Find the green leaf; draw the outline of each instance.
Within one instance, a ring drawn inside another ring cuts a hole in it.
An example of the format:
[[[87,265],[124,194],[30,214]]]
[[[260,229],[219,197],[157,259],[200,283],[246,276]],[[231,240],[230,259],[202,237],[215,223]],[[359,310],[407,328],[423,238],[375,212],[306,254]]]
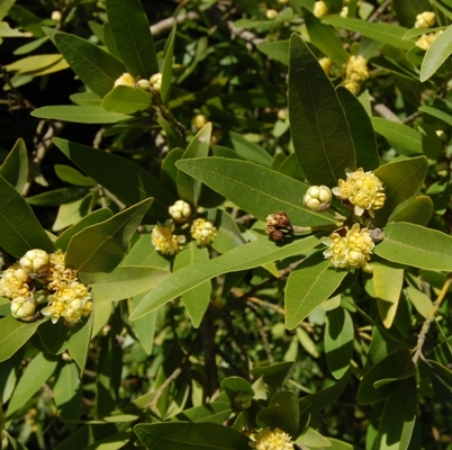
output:
[[[85,188],[75,187],[69,188],[62,188],[49,191],[26,198],[27,202],[32,205],[45,206],[60,206],[64,204],[72,203],[86,196],[89,191]]]
[[[209,122],[199,131],[187,147],[183,154],[182,159],[186,159],[200,157],[205,157],[208,155],[212,129],[212,124]],[[186,201],[196,207],[197,206],[201,191],[201,182],[184,173],[179,171],[177,175],[177,187],[178,193],[181,199]]]
[[[362,405],[375,403],[393,395],[400,389],[403,383],[400,381],[410,377],[414,374],[415,368],[412,359],[412,352],[408,349],[404,348],[394,352],[373,366],[364,376],[360,384],[357,395],[357,402]],[[385,380],[393,382],[385,383],[380,383]]]
[[[285,320],[287,329],[293,329],[315,309],[319,305],[330,297],[340,285],[348,272],[334,269],[331,265],[329,260],[325,260],[324,256],[319,252],[304,261],[294,270],[289,275],[285,291]]]
[[[373,264],[373,278],[374,291],[377,298],[377,304],[381,320],[386,328],[390,328],[392,325],[395,318],[404,280],[404,272],[403,268],[393,266],[386,264]]]
[[[73,236],[68,246],[65,260],[68,267],[81,272],[111,272],[119,263],[128,249],[129,242],[136,229],[140,224],[153,199],[146,199],[124,210],[107,220],[98,224],[89,226]]]
[[[277,247],[272,241],[260,240],[249,243],[232,250],[216,258],[203,263],[198,263],[192,266],[186,267],[174,273],[166,280],[159,284],[148,294],[131,314],[130,319],[134,320],[153,311],[169,301],[200,285],[206,281],[224,273],[245,270],[270,262],[296,255],[300,255],[309,251],[319,243],[318,237],[312,236],[281,247]]]
[[[33,248],[39,248],[51,253],[54,249],[54,245],[35,216],[30,207],[13,186],[0,177],[0,246],[6,251],[18,259],[22,257],[27,251]]]
[[[316,449],[314,448],[325,449],[330,449],[331,445],[328,439],[321,435],[320,433],[309,427],[297,438],[295,442],[303,448],[311,448]]]
[[[95,105],[100,106],[102,100],[101,97],[90,91],[85,91],[87,92],[77,92],[73,94],[69,97],[72,102],[78,105],[82,106],[91,105]]]
[[[344,50],[343,45],[339,37],[332,29],[332,28],[322,23],[322,21],[305,8],[301,8],[311,43],[318,48],[321,52],[334,61],[338,63],[344,63],[349,59],[349,54]]]
[[[387,260],[396,263],[423,269],[450,272],[452,271],[452,237],[439,231],[408,223],[401,222],[399,223],[390,223],[384,230],[384,241],[375,246],[374,253]]]
[[[61,105],[57,106],[46,106],[35,110],[30,113],[33,117],[66,121],[87,124],[109,124],[116,123],[122,120],[129,119],[130,116],[107,111],[101,107],[96,105],[88,106]]]
[[[59,54],[40,54],[26,57],[18,60],[6,66],[7,71],[17,72],[21,74],[31,73],[41,71],[54,65],[62,60],[62,56]]]
[[[276,61],[280,62],[288,66],[289,64],[289,40],[283,40],[281,41],[264,42],[257,45],[257,49],[266,55],[270,57]]]
[[[386,197],[386,201],[384,207],[376,213],[376,218],[375,222],[379,226],[383,225],[394,209],[405,200],[415,196],[422,185],[426,176],[428,163],[424,155],[407,159],[396,160],[383,165],[374,171],[374,174],[383,181]]]
[[[29,323],[21,322],[10,315],[0,319],[0,327],[2,331],[0,337],[0,362],[7,360],[13,356],[35,333],[39,325],[40,325],[48,319],[43,319]]]
[[[32,361],[27,366],[15,389],[8,406],[5,416],[8,418],[25,406],[26,404],[32,397],[47,381],[53,373],[58,363],[58,359],[53,357],[47,357],[42,353],[38,353]]]
[[[73,167],[61,164],[55,164],[54,167],[56,175],[63,181],[67,182],[76,186],[92,187],[97,183],[92,178],[85,176],[81,173],[75,169]]]
[[[403,26],[411,28],[414,24],[416,19],[416,15],[424,11],[429,11],[431,7],[430,3],[426,0],[393,0],[393,6],[395,10],[399,23]],[[425,28],[423,31],[425,32]]]
[[[232,411],[230,404],[225,402],[215,401],[215,402],[191,408],[186,409],[170,420],[183,422],[189,421],[195,423],[200,423],[204,422],[213,423],[220,425],[231,415]]]
[[[319,64],[316,58],[298,35],[292,35],[290,43],[289,92],[289,116],[294,147],[300,166],[310,182],[314,184],[333,186],[337,185],[337,180],[344,176],[345,168],[355,169],[356,165],[355,151],[347,119],[334,87]]]
[[[411,223],[426,226],[433,214],[434,206],[432,199],[429,196],[421,195],[403,204],[393,212],[389,218],[389,222],[409,222]]]
[[[300,414],[307,413],[314,415],[337,400],[341,396],[345,389],[350,378],[350,371],[347,371],[341,379],[341,380],[329,387],[313,394],[302,397],[299,401]]]
[[[136,164],[122,157],[59,138],[54,138],[53,142],[63,153],[81,169],[128,205],[131,205],[151,196],[155,199],[148,213],[163,218],[168,218],[168,206],[175,202],[175,196],[168,191],[162,183]]]
[[[389,143],[399,154],[416,155],[423,154],[422,139],[420,134],[409,126],[386,119],[377,117],[372,117],[372,124],[376,132],[384,137]]]
[[[156,329],[156,323],[158,311],[154,311],[154,312],[137,320],[132,323],[132,327],[137,337],[140,344],[147,355],[151,355],[153,350],[154,340]],[[133,297],[131,300],[132,304],[131,310],[137,306],[145,295],[145,293],[142,293]]]
[[[444,30],[427,50],[421,66],[420,75],[420,81],[424,82],[434,75],[437,71],[452,53],[452,24],[445,30]]]
[[[251,369],[251,373],[254,379],[262,377],[265,383],[269,385],[273,389],[279,389],[287,378],[290,372],[294,365],[293,361],[282,361],[284,362],[279,362],[266,366],[256,367]]]
[[[129,298],[148,291],[161,282],[170,275],[169,271],[162,269],[148,266],[120,265],[110,273],[104,274],[100,274],[100,276],[92,275],[85,275],[83,280],[89,283],[95,300],[97,302],[107,301],[111,302]]]
[[[211,245],[214,250],[221,254],[231,250],[245,243],[246,242],[239,229],[236,222],[230,214],[223,210],[217,210],[217,216],[215,222],[218,230],[217,235]]]
[[[408,286],[405,291],[407,297],[411,302],[415,308],[418,313],[426,319],[433,307],[433,304],[429,297],[424,293],[413,287]]]
[[[417,404],[417,395],[416,382],[414,378],[409,378],[404,380],[400,389],[396,394],[387,399],[382,415],[377,437],[377,448],[388,450],[408,450],[416,420]]]
[[[413,45],[411,41],[404,40],[403,37],[408,30],[402,27],[390,24],[382,23],[373,23],[359,19],[353,18],[343,18],[335,16],[337,17],[328,17],[323,20],[323,23],[337,27],[345,28],[345,29],[359,33],[364,36],[391,46],[406,50],[410,49]]]
[[[234,430],[225,426],[212,423],[194,423],[175,422],[171,423],[139,424],[135,427],[135,431],[141,443],[149,450],[159,450],[163,448],[166,450],[198,450],[202,449],[229,450],[249,450],[249,444],[250,440],[242,433]]]
[[[336,222],[331,216],[313,212],[302,205],[302,199],[308,187],[304,184],[294,179],[251,162],[215,157],[208,157],[176,162],[178,168],[204,183],[227,198],[238,206],[261,220],[265,220],[269,214],[282,210],[286,212],[293,224],[304,226],[332,225]]]
[[[83,373],[89,352],[92,332],[93,328],[93,315],[97,314],[99,306],[95,305],[91,314],[87,320],[79,323],[73,329],[68,344],[68,349],[69,353],[76,363],[81,373]]]
[[[22,192],[27,180],[28,174],[28,160],[27,149],[24,141],[21,137],[16,143],[1,165],[0,170],[0,175],[20,193]]]
[[[380,166],[380,160],[376,141],[371,120],[364,107],[361,103],[349,90],[342,86],[338,86],[337,90],[337,94],[343,106],[350,129],[351,136],[354,144],[356,155],[356,167],[362,168],[366,171],[373,170]]]
[[[136,77],[147,78],[159,71],[154,45],[148,21],[141,4],[140,0],[129,0],[125,2],[122,0],[107,0],[106,5],[109,25],[116,45],[116,48],[124,63],[129,73]]]
[[[231,402],[233,402],[236,395],[239,394],[247,394],[254,397],[254,391],[250,383],[246,380],[240,377],[236,376],[232,376],[222,380],[220,384],[222,389],[226,392]]]
[[[434,117],[443,121],[452,126],[452,114],[441,110],[441,109],[435,107],[427,106],[420,106],[419,111]]]
[[[151,98],[150,94],[141,88],[119,85],[109,92],[102,101],[101,106],[104,109],[111,112],[123,114],[133,114],[139,111],[141,111],[149,107],[151,103]]]
[[[273,160],[272,156],[261,146],[250,141],[240,134],[232,131],[228,134],[233,147],[237,154],[243,158],[248,161],[254,162],[269,167]]]
[[[55,355],[61,354],[66,350],[67,346],[68,337],[70,333],[70,328],[64,324],[63,320],[59,320],[55,325],[50,321],[46,322],[39,327],[37,333],[41,341],[48,353]]]
[[[176,31],[176,26],[174,26],[165,44],[165,56],[162,71],[162,83],[160,93],[164,106],[168,106],[170,98],[172,79],[173,57],[175,41]]]
[[[115,81],[126,71],[124,66],[114,57],[97,46],[77,36],[58,32],[55,35],[55,42],[58,48],[66,60],[79,78],[95,93],[100,97],[104,97],[113,87]]]
[[[328,311],[326,324],[324,341],[327,364],[334,378],[341,379],[349,368],[353,350],[354,331],[352,319],[348,311],[341,307]]]
[[[198,328],[210,302],[211,289],[211,285],[210,281],[207,281],[184,293],[181,297],[182,302],[187,310],[194,327]],[[195,241],[191,241],[183,250],[183,251],[177,254],[174,263],[174,272],[185,267],[189,267],[197,263],[205,262],[209,260],[209,252],[206,248],[198,247]]]
[[[24,349],[17,352],[10,358],[0,363],[0,404],[5,404],[9,400],[16,385],[21,365],[24,358]]]

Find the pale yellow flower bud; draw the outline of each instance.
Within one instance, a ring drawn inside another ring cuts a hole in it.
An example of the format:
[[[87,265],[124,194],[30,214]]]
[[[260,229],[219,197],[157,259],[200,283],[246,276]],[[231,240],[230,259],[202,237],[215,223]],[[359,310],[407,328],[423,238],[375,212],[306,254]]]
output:
[[[152,75],[149,80],[150,84],[156,93],[161,91],[162,83],[162,73],[159,72]]]
[[[313,12],[314,16],[318,17],[318,18],[322,17],[328,13],[328,8],[324,1],[323,1],[319,0],[321,1],[316,1],[314,5]]]
[[[201,129],[204,125],[206,125],[208,121],[207,117],[203,114],[197,114],[191,119],[191,123],[197,130]]]
[[[293,450],[294,446],[290,436],[277,427],[273,431],[269,428],[267,428],[262,431],[252,438],[255,442],[249,444],[255,449],[258,450]]]
[[[349,17],[348,16],[349,9],[348,6],[344,6],[339,13],[339,16],[345,18]]]
[[[122,85],[126,86],[135,87],[135,80],[133,76],[131,74],[127,73],[123,73],[114,83],[114,87],[116,87]]]
[[[56,10],[53,10],[51,14],[51,20],[55,21],[56,22],[60,22],[62,18],[62,13],[60,11]]]
[[[150,84],[149,80],[143,79],[141,79],[136,82],[136,87],[137,87],[144,90],[149,91],[150,91],[151,84]]]
[[[9,268],[4,271],[1,279],[0,280],[0,296],[11,298],[22,296],[26,297],[28,296],[29,288],[27,283],[28,277],[28,273],[24,270],[15,264]]]
[[[324,71],[329,77],[330,74],[330,69],[332,66],[333,62],[330,58],[326,57],[323,57],[318,60],[318,61],[320,65]]]
[[[277,11],[273,9],[268,9],[266,12],[266,16],[268,20],[273,20],[277,18],[279,14],[278,11]]]
[[[351,80],[357,82],[362,82],[369,78],[369,72],[367,67],[366,60],[360,55],[351,55],[347,62],[345,71],[346,79]]]
[[[38,249],[34,249],[29,251],[19,260],[19,264],[24,271],[28,273],[31,278],[40,277],[45,275],[49,266],[50,259],[48,254],[43,250]]]
[[[41,310],[42,315],[50,317],[53,324],[57,322],[64,312],[66,308],[66,302],[57,298],[53,295],[49,295],[49,305]]]
[[[211,221],[201,218],[197,218],[193,223],[190,230],[191,235],[196,241],[198,246],[204,246],[209,244],[215,239],[217,232],[216,228]]]
[[[430,11],[424,11],[416,16],[416,19],[414,27],[417,28],[428,28],[433,26],[436,22],[436,17],[434,12]]]
[[[289,0],[277,0],[277,3],[283,5],[287,4],[291,1]]]
[[[177,200],[173,205],[169,207],[169,213],[172,218],[177,222],[185,222],[190,218],[191,214],[191,209],[190,205],[186,202],[182,200]]]
[[[77,309],[73,309],[69,307],[67,308],[66,308],[62,315],[64,319],[64,323],[69,326],[73,326],[81,321],[82,315],[81,310]]]
[[[310,209],[316,211],[323,210],[329,207],[330,203],[332,199],[332,192],[327,186],[321,185],[319,186],[311,186],[307,191],[303,198],[303,203]]]
[[[33,298],[29,297],[17,297],[12,300],[11,305],[11,314],[14,318],[22,320],[28,322],[34,320],[36,311],[37,303]]]
[[[92,301],[88,300],[83,303],[83,304],[81,313],[83,317],[88,317],[90,314],[93,308],[93,304]]]
[[[359,82],[347,79],[345,79],[341,84],[352,93],[356,96],[359,92],[361,88],[361,83]]]
[[[159,224],[155,225],[152,231],[151,236],[152,243],[157,250],[163,254],[174,255],[179,252],[182,248],[186,240],[185,236],[181,235],[173,235],[173,226],[169,222],[164,224]]]
[[[442,30],[436,32],[423,35],[419,38],[418,39],[415,43],[416,46],[426,51],[428,50],[438,37],[442,34]]]

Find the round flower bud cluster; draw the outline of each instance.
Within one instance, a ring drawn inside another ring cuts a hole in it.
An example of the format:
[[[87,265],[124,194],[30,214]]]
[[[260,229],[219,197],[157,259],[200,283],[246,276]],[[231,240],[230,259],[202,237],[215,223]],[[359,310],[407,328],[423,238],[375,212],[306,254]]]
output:
[[[329,12],[328,7],[325,3],[325,2],[321,0],[314,2],[313,12],[314,16],[318,17],[318,18],[322,17],[328,13]]]
[[[277,10],[271,9],[267,9],[266,14],[267,19],[269,20],[273,20],[277,18],[279,14]]]
[[[177,222],[181,223],[186,222],[190,219],[191,215],[191,209],[190,205],[186,202],[182,200],[177,200],[173,205],[169,207],[169,213],[172,218]]]
[[[163,73],[159,72],[152,75],[149,80],[150,84],[155,92],[159,92],[161,91],[162,83],[162,74]]]
[[[366,60],[360,55],[352,55],[348,60],[346,65],[345,72],[345,79],[342,84],[349,90],[356,95],[359,91],[363,82],[369,78],[369,72],[367,67]]]
[[[164,223],[166,224],[158,224],[154,226],[151,236],[152,242],[157,251],[167,255],[174,255],[182,249],[183,245],[186,241],[185,236],[181,235],[173,235],[174,227],[170,220]]]
[[[29,322],[35,319],[37,306],[37,301],[33,297],[25,296],[27,297],[21,296],[12,299],[11,304],[11,314],[14,318],[19,319],[26,322]]]
[[[434,26],[436,22],[436,16],[434,12],[430,11],[424,11],[416,16],[416,20],[414,26],[416,28],[428,28]]]
[[[339,13],[339,16],[343,18],[347,18],[348,16],[349,10],[348,6],[344,6]]]
[[[416,40],[415,44],[416,46],[426,51],[428,50],[438,37],[442,34],[442,30],[436,32],[423,35]]]
[[[350,202],[354,207],[354,211],[355,215],[360,216],[367,210],[373,218],[375,210],[381,209],[384,205],[386,198],[382,181],[370,171],[365,173],[362,168],[353,172],[347,168],[345,172],[347,176],[346,180],[340,179],[337,187],[331,189],[333,193],[342,200]]]
[[[4,271],[1,279],[0,280],[0,295],[8,298],[13,299],[17,297],[29,297],[31,296],[28,282],[32,280],[29,279],[28,273],[17,264],[14,264],[9,268]]]
[[[131,87],[135,87],[135,79],[131,74],[127,73],[123,73],[118,79],[116,79],[114,83],[114,87],[116,87],[122,85]]]
[[[329,237],[321,239],[322,243],[328,246],[328,249],[323,252],[325,258],[330,259],[334,266],[341,269],[360,268],[367,272],[372,272],[372,267],[369,262],[370,256],[375,245],[372,239],[371,234],[367,228],[361,228],[359,224],[355,223],[351,229],[343,228],[335,232]]]
[[[191,237],[196,240],[198,246],[204,246],[210,244],[215,238],[217,234],[217,230],[212,221],[203,218],[199,218],[194,220],[190,230]]]
[[[254,442],[249,445],[256,450],[293,450],[294,446],[290,436],[279,428],[272,430],[270,428],[266,428],[254,437]]]
[[[326,210],[330,206],[332,198],[332,192],[327,186],[321,185],[319,186],[311,186],[307,191],[303,198],[303,203],[310,209],[316,211],[322,211]]]
[[[343,76],[345,72],[345,65],[334,62],[329,58],[327,57],[323,57],[318,60],[318,61],[322,68],[329,77],[335,78],[339,78]]]

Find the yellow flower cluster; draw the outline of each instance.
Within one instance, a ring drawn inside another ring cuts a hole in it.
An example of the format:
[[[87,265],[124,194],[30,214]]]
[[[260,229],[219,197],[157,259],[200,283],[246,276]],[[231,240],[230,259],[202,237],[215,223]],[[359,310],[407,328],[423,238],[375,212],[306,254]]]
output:
[[[433,26],[436,22],[436,16],[434,12],[430,11],[424,11],[416,16],[416,20],[414,26],[416,28],[428,28]]]
[[[433,43],[442,33],[442,30],[433,33],[425,34],[419,37],[415,43],[416,46],[426,51],[430,48]]]
[[[163,224],[158,224],[154,226],[151,236],[152,242],[157,251],[167,255],[174,255],[182,249],[183,245],[186,241],[185,236],[181,235],[174,235],[173,232],[175,227],[169,220]]]
[[[340,179],[337,186],[331,190],[340,199],[348,201],[354,205],[354,211],[355,215],[360,216],[366,211],[373,217],[375,210],[381,209],[384,205],[386,198],[382,181],[370,171],[365,173],[362,168],[354,171],[346,170],[347,180]]]
[[[334,232],[331,236],[321,239],[322,243],[329,247],[323,253],[326,258],[330,259],[334,267],[343,269],[360,268],[367,272],[371,272],[373,267],[369,263],[370,255],[375,245],[368,229],[362,227],[356,222],[351,229],[345,228],[338,232]]]
[[[314,16],[318,17],[318,18],[322,17],[327,14],[329,13],[328,7],[324,1],[320,0],[314,3],[313,12]]]
[[[293,450],[294,446],[290,436],[279,428],[272,430],[270,428],[266,428],[255,436],[255,441],[250,445],[257,450]]]
[[[149,80],[144,79],[140,79],[136,80],[130,73],[124,73],[114,81],[114,87],[120,86],[120,85],[132,87],[137,87],[150,92],[151,88],[156,92],[160,92],[162,85],[162,73],[159,72],[152,75]]]
[[[346,65],[345,72],[345,79],[342,84],[349,90],[356,95],[359,91],[363,82],[369,78],[369,72],[367,67],[366,60],[360,55],[352,55],[348,60]]]
[[[34,293],[42,287],[45,293],[50,293],[47,298],[48,305],[39,312],[43,315],[51,317],[52,323],[56,323],[62,316],[66,325],[73,325],[79,322],[82,317],[87,317],[92,309],[91,296],[86,286],[78,281],[74,270],[65,266],[64,254],[60,249],[50,255],[40,249],[34,249],[29,251],[21,258],[18,263],[5,270],[0,281],[0,295],[11,298],[11,313],[13,317],[26,321],[32,321],[38,316],[37,309],[38,302],[34,298]]]
[[[217,230],[212,221],[202,218],[197,218],[193,223],[191,227],[190,232],[192,238],[196,240],[198,246],[204,246],[210,244],[215,238],[217,234]]]

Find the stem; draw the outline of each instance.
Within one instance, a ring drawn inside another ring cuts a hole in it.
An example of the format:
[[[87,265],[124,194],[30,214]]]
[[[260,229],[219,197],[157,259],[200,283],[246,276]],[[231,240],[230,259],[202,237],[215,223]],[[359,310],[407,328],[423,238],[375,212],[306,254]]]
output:
[[[450,275],[449,275],[431,309],[427,316],[425,321],[418,336],[416,348],[412,360],[415,365],[418,360],[422,355],[422,349],[425,342],[426,336],[438,310],[449,288],[452,283],[452,279]]]

